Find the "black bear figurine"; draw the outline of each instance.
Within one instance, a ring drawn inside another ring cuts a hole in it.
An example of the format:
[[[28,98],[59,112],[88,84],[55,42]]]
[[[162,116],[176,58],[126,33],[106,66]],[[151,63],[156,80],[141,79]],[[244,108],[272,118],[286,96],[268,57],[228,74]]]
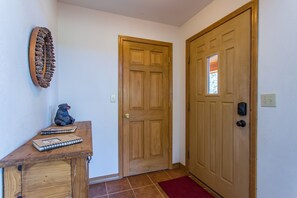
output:
[[[74,118],[69,115],[68,111],[71,107],[66,103],[65,104],[61,104],[58,106],[59,108],[57,111],[56,115],[55,120],[54,119],[56,125],[61,126],[70,125],[68,124],[73,124],[75,120]]]

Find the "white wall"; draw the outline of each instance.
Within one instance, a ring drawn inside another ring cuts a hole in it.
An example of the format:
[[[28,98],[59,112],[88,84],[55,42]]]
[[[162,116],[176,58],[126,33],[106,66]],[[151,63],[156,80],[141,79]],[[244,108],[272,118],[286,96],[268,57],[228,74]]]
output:
[[[36,88],[32,83],[29,71],[28,58],[28,51],[29,37],[32,29],[36,26],[45,26],[52,30],[55,39],[56,35],[56,2],[52,0],[29,0],[25,1],[15,0],[11,0],[7,1],[1,0],[0,7],[0,22],[1,26],[0,35],[0,91],[1,95],[0,100],[1,107],[0,124],[1,128],[0,149],[0,159],[34,136],[38,130],[50,124],[50,106],[56,106],[57,102],[57,88],[56,77],[53,78],[53,82],[50,88],[46,89]],[[0,197],[2,197],[2,179],[0,179]],[[0,170],[0,178],[2,178],[2,170]]]
[[[173,162],[179,162],[180,148],[179,144],[180,132],[184,130],[184,89],[182,81],[183,77],[183,64],[181,54],[182,49],[179,38],[179,28],[172,26],[165,25],[107,13],[68,5],[59,3],[59,61],[61,68],[59,72],[59,103],[66,102],[72,106],[70,114],[78,120],[91,120],[93,125],[93,141],[94,155],[90,165],[90,177],[96,177],[111,174],[118,173],[118,103],[110,103],[110,97],[112,93],[118,95],[118,35],[123,35],[164,41],[173,43],[173,85],[174,89],[173,104]]]
[[[259,21],[259,100],[260,102],[260,94],[267,93],[277,93],[277,108],[264,108],[259,105],[258,114],[258,198],[265,198],[267,197],[274,198],[284,197],[289,198],[297,198],[297,135],[295,126],[297,107],[295,103],[297,100],[297,77],[297,52],[296,48],[297,44],[297,0],[291,0],[281,1],[275,0],[260,0]]]

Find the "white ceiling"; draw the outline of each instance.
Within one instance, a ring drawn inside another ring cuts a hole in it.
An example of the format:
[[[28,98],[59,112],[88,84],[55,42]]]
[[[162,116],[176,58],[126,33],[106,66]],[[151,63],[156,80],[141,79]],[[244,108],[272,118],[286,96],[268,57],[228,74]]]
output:
[[[63,2],[89,8],[112,13],[147,20],[167,24],[177,26],[181,26],[197,13],[214,0],[60,0],[58,1]]]

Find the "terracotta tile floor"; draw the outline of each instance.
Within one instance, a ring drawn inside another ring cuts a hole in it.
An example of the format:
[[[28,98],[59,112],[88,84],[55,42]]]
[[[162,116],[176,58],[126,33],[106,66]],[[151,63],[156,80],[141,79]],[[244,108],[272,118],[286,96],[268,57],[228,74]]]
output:
[[[127,177],[119,180],[112,181],[91,185],[89,187],[89,198],[148,198],[166,198],[168,197],[158,184],[158,182],[164,181],[176,178],[187,175],[186,171],[183,169],[175,169],[169,170],[160,171],[139,175]]]

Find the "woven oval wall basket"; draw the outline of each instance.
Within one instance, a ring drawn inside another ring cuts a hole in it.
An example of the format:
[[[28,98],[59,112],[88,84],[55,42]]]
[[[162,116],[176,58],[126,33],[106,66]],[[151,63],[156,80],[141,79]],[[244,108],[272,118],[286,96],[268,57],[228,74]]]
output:
[[[46,88],[50,86],[50,82],[53,76],[55,68],[55,60],[53,40],[50,30],[44,27],[37,27],[35,28],[34,28],[31,34],[29,52],[30,72],[33,83],[37,86],[44,88]]]

